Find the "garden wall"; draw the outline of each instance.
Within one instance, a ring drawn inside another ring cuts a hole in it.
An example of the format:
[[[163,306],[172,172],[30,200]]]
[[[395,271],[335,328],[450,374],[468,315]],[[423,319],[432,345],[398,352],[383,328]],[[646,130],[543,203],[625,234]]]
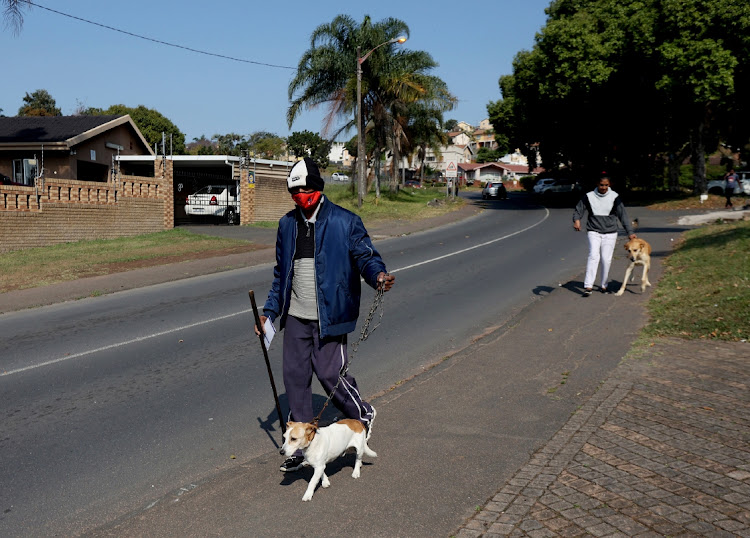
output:
[[[35,187],[0,185],[0,252],[92,239],[107,239],[160,231],[173,227],[174,215],[171,166],[162,172],[163,163],[159,160],[154,166],[159,168],[156,178],[121,176],[114,182],[90,182],[67,179],[38,179]]]

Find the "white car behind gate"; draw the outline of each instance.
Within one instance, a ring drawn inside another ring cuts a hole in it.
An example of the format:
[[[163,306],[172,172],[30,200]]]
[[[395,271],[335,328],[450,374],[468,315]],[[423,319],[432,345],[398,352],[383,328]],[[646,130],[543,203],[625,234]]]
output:
[[[236,185],[208,185],[203,187],[186,198],[185,213],[189,216],[206,216],[226,219],[228,224],[239,224],[240,200],[238,190],[238,186]]]

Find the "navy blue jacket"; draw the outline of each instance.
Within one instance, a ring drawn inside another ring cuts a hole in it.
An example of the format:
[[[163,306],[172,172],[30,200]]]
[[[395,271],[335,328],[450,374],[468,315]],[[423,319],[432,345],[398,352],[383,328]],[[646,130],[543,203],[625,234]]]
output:
[[[360,307],[361,289],[360,276],[373,288],[377,288],[377,277],[380,272],[387,272],[384,262],[374,247],[360,217],[325,198],[320,207],[315,224],[315,249],[314,260],[320,334],[322,338],[350,333],[355,329]],[[290,304],[298,219],[302,218],[299,209],[295,208],[280,219],[276,244],[276,263],[273,283],[264,307],[264,314],[273,321],[280,316],[280,329],[284,328]]]

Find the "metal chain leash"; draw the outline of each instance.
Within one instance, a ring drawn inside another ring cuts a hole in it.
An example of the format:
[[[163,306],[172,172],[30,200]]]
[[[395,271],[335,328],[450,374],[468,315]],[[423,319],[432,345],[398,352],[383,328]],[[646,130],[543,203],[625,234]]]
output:
[[[345,365],[340,372],[338,380],[330,392],[321,410],[311,423],[317,425],[318,422],[327,406],[331,401],[338,387],[343,379],[346,375],[354,357],[358,351],[359,345],[367,339],[380,325],[382,321],[384,313],[384,303],[385,283],[376,289],[374,300],[369,312],[363,323],[359,339],[352,346],[352,350]],[[370,325],[378,309],[380,310],[380,315],[376,325],[370,329]]]

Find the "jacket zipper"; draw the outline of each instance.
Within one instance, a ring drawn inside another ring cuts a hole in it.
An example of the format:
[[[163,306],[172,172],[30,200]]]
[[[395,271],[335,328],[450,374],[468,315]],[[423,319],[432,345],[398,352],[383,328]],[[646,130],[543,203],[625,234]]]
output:
[[[320,311],[320,302],[318,292],[318,280],[317,257],[316,259],[317,251],[317,234],[314,234],[313,238],[314,240],[313,258],[314,262],[313,267],[314,267],[315,279],[316,306],[318,317],[319,338],[323,339],[322,338],[322,327]],[[308,224],[308,237],[309,235],[309,222]]]

